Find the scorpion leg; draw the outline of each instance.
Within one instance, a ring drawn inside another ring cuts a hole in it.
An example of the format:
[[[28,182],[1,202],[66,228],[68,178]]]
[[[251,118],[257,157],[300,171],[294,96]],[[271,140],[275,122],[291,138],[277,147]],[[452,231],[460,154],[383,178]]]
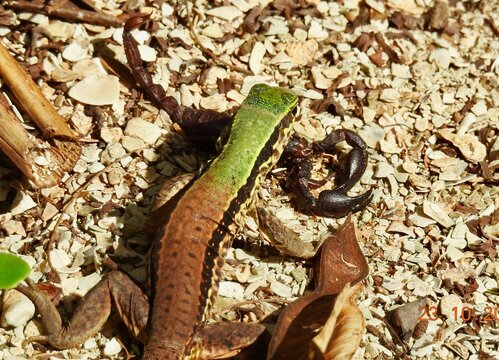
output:
[[[369,203],[372,197],[372,189],[360,195],[352,197],[347,195],[348,191],[359,181],[367,166],[367,160],[366,144],[359,135],[349,130],[335,130],[323,140],[307,146],[301,141],[295,140],[287,150],[287,154],[300,158],[297,162],[297,169],[294,176],[294,189],[298,206],[321,216],[334,217],[340,217],[363,210]],[[328,179],[320,181],[311,180],[312,164],[310,160],[311,153],[333,153],[336,144],[345,140],[353,148],[347,155],[344,171],[340,174],[338,184],[335,189],[322,191],[316,199],[310,189],[322,186]]]
[[[226,113],[223,113],[208,109],[194,109],[180,105],[173,96],[167,96],[163,88],[159,85],[154,83],[151,75],[143,66],[137,43],[131,34],[132,30],[144,24],[148,19],[148,15],[141,14],[130,18],[126,23],[124,28],[123,37],[125,52],[133,77],[140,87],[157,108],[164,110],[170,117],[172,121],[180,126],[188,139],[198,145],[213,147],[222,132],[232,121],[232,116]]]

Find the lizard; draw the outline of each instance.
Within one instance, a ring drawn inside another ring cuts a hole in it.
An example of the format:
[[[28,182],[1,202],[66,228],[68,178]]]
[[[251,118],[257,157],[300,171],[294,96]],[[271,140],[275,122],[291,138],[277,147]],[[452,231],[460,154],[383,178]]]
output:
[[[209,312],[217,293],[218,284],[225,255],[245,215],[254,204],[255,193],[262,181],[284,151],[292,135],[293,112],[298,102],[298,96],[289,90],[262,84],[254,85],[234,116],[207,110],[196,110],[180,106],[173,97],[165,96],[141,65],[136,44],[128,31],[144,19],[140,17],[130,19],[125,27],[124,40],[128,61],[138,83],[157,105],[166,110],[173,120],[194,137],[209,130],[220,138],[221,152],[198,177],[168,201],[169,213],[161,220],[162,224],[151,246],[150,265],[150,300],[132,280],[119,271],[112,271],[84,296],[68,324],[64,325],[57,310],[45,294],[38,290],[28,280],[29,286],[21,285],[17,288],[34,302],[46,327],[47,335],[36,337],[28,341],[44,341],[59,349],[75,347],[96,333],[108,318],[113,302],[128,329],[145,344],[142,360],[199,358],[203,350],[203,338],[217,339],[217,326],[203,327],[202,322]],[[316,199],[309,189],[311,166],[306,156],[313,150],[308,144],[298,151],[304,159],[300,164],[295,184],[300,200],[309,211],[324,216],[340,216],[363,209],[371,199],[371,190],[357,197],[349,197],[346,193],[359,179],[366,167],[367,159],[364,142],[359,136],[348,130],[336,130],[315,147],[325,151],[329,150],[340,141],[345,140],[353,146],[347,161],[347,178],[333,190],[323,190]],[[233,345],[236,349],[239,340],[263,329],[250,326],[231,327]],[[96,306],[101,307],[98,312],[94,311]],[[230,327],[231,323],[219,326]]]

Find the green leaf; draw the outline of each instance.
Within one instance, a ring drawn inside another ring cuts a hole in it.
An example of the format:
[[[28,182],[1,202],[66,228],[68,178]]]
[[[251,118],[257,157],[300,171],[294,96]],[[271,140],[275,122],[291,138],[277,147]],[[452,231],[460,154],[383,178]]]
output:
[[[29,265],[25,261],[18,257],[12,254],[6,253],[0,253],[0,289],[7,289],[15,287],[17,284],[23,280],[29,275],[30,271]]]

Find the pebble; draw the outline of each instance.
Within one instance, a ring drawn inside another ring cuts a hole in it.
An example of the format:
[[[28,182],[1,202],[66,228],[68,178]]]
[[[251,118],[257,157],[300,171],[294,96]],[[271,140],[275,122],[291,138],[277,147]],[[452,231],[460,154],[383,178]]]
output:
[[[311,39],[305,42],[289,42],[286,46],[286,51],[291,60],[292,63],[297,66],[303,66],[313,61],[319,49],[318,43],[315,39]]]
[[[321,89],[326,89],[331,85],[332,81],[332,80],[326,78],[322,73],[321,68],[314,66],[311,70],[312,77],[313,77],[316,88]]]
[[[224,34],[219,24],[215,23],[209,25],[201,31],[202,34],[211,38],[217,39],[222,37]]]
[[[264,44],[260,42],[256,42],[254,45],[250,55],[249,62],[249,66],[252,72],[256,75],[260,74],[263,67],[262,62],[263,59],[266,52],[266,49]]]
[[[62,53],[62,57],[66,60],[73,62],[75,62],[83,60],[88,57],[88,53],[86,48],[85,50],[80,44],[76,43],[73,43],[65,47]]]
[[[69,90],[68,95],[72,98],[84,104],[100,106],[105,105],[111,105],[119,100],[120,86],[118,77],[111,75],[93,75],[85,78],[76,84]]]
[[[479,100],[471,109],[471,111],[477,116],[485,115],[486,114],[488,110],[486,104],[483,100]]]
[[[218,294],[221,296],[231,298],[238,300],[243,300],[244,298],[244,287],[240,284],[235,282],[227,281],[221,281],[219,285],[219,289]]]
[[[316,39],[323,40],[327,38],[329,34],[326,30],[323,29],[319,22],[315,21],[312,20],[308,31],[308,39]]]
[[[106,343],[103,350],[103,354],[107,356],[112,356],[116,355],[122,351],[122,346],[119,341],[115,338],[112,338],[111,340]]]
[[[222,6],[220,7],[214,8],[209,10],[205,12],[205,14],[210,16],[214,16],[227,21],[233,21],[237,18],[242,16],[243,12],[238,9],[237,7],[233,6]]]
[[[463,257],[464,255],[464,253],[455,247],[451,245],[448,245],[445,254],[450,261],[453,262],[457,261]]]
[[[156,50],[153,48],[149,46],[145,45],[138,45],[138,47],[140,54],[141,60],[148,62],[152,62],[156,61],[157,56],[156,55]]]
[[[380,100],[382,100],[386,102],[395,102],[399,99],[400,95],[398,89],[388,88],[382,91],[380,95]]]
[[[440,313],[445,316],[450,320],[456,320],[456,307],[457,309],[457,315],[458,320],[461,312],[461,308],[463,304],[459,296],[455,294],[448,294],[450,295],[445,295],[441,297],[440,304]]]
[[[154,124],[144,120],[140,118],[133,118],[128,121],[124,134],[130,136],[138,138],[142,140],[148,144],[153,144],[157,141],[161,134],[161,128]]]
[[[0,320],[0,324],[3,328],[16,327],[26,324],[34,315],[35,311],[35,306],[25,295],[14,289],[9,289],[3,294],[2,315]]]
[[[14,200],[14,205],[10,211],[11,215],[15,215],[23,213],[28,210],[33,208],[38,205],[37,204],[29,195],[21,191],[18,191]]]
[[[377,124],[373,123],[372,123],[365,126],[361,129],[359,130],[359,134],[370,148],[376,148],[380,141],[384,138],[385,134],[385,130]]]
[[[68,255],[64,250],[58,249],[53,249],[49,254],[50,260],[52,264],[52,266],[56,269],[60,269],[68,266],[71,264],[71,260]]]
[[[439,48],[434,50],[430,53],[429,60],[429,61],[435,63],[441,69],[448,69],[451,61],[451,57],[450,54],[448,50],[443,48]]]
[[[306,279],[306,271],[303,267],[299,267],[294,269],[290,272],[290,273],[294,280],[298,282],[301,282]]]
[[[379,162],[376,167],[376,172],[375,170],[374,176],[378,178],[384,178],[394,173],[394,168],[389,164],[385,162]]]
[[[277,295],[282,297],[287,298],[291,297],[292,293],[290,287],[276,280],[273,280],[270,285],[270,289]]]
[[[411,220],[415,226],[421,227],[423,228],[429,225],[435,224],[437,222],[423,213],[422,214],[421,208],[418,208],[416,212],[410,215],[409,216],[409,220]]]
[[[440,224],[445,227],[449,227],[454,225],[453,220],[447,215],[448,211],[443,209],[440,205],[432,202],[428,200],[423,200],[423,212],[428,216],[436,221]]]
[[[85,294],[99,282],[102,278],[99,274],[95,273],[82,277],[78,278],[78,291],[79,289],[81,295]]]

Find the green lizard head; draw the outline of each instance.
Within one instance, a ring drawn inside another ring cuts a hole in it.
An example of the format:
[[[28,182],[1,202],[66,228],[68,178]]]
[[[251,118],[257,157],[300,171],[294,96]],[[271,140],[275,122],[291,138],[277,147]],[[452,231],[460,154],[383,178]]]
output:
[[[298,100],[298,96],[286,89],[276,87],[272,87],[265,84],[256,84],[251,88],[247,98],[246,97],[245,103],[256,106],[260,108],[264,108],[275,114],[285,114],[290,112],[295,106]]]

